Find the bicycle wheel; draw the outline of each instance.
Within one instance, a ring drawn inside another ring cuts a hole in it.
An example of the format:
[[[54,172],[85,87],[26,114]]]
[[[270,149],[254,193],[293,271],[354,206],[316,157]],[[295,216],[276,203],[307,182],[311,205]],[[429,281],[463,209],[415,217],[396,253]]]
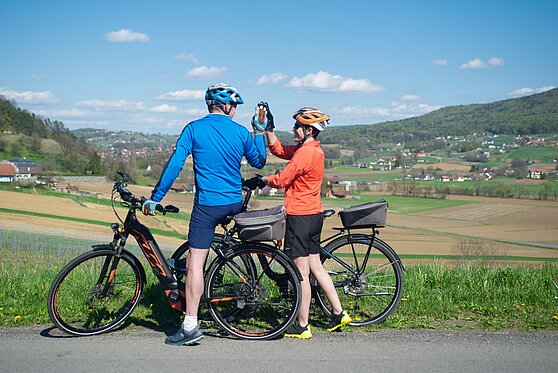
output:
[[[334,255],[352,270],[346,268],[335,260],[322,254],[322,264],[330,275],[337,290],[342,306],[353,319],[350,325],[359,326],[382,322],[395,310],[402,296],[404,280],[403,267],[401,261],[392,249],[383,241],[375,239],[368,259],[365,258],[371,238],[362,235],[358,237],[343,237],[327,245],[324,249]],[[327,317],[331,317],[332,313],[330,304],[322,290],[318,288],[315,293],[318,304]]]
[[[114,250],[108,247],[84,253],[67,264],[56,277],[50,289],[48,297],[48,312],[53,323],[62,330],[72,335],[88,336],[102,333],[115,328],[129,316],[139,301],[145,282],[145,275],[138,260],[128,252],[123,252],[115,272],[110,274],[110,267],[114,258]],[[110,285],[104,287],[110,279]]]
[[[290,259],[282,252],[269,245],[261,243],[235,245],[226,256],[225,260],[218,259],[213,263],[208,271],[206,282],[205,298],[212,316],[217,323],[230,334],[239,338],[251,340],[272,339],[281,335],[287,327],[291,325],[298,313],[300,306],[301,290],[297,272]],[[251,273],[246,271],[244,263],[248,260],[256,265]],[[264,266],[260,261],[260,257],[266,257]]]

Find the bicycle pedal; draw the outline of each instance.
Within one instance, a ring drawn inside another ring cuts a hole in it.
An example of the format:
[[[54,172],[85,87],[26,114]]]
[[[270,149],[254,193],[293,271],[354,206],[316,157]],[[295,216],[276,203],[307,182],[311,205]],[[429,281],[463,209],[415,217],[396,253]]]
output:
[[[238,299],[237,302],[237,308],[242,309],[245,307],[245,300],[243,299]]]

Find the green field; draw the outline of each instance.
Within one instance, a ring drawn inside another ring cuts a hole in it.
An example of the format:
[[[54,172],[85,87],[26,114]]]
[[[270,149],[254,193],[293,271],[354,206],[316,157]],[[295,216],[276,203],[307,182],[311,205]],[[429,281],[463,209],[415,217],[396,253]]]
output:
[[[394,196],[388,195],[377,195],[363,192],[358,195],[359,199],[322,199],[323,204],[327,206],[335,206],[341,208],[345,208],[363,203],[375,201],[379,199],[384,199],[389,203],[389,212],[400,214],[414,214],[426,211],[463,205],[471,203],[467,201],[440,199],[432,199]]]
[[[523,147],[511,150],[509,153],[499,154],[497,153],[493,155],[493,158],[500,159],[505,159],[509,160],[513,159],[536,160],[540,163],[551,164],[552,160],[558,157],[558,148],[553,147],[541,146],[540,147],[534,146],[527,147]]]

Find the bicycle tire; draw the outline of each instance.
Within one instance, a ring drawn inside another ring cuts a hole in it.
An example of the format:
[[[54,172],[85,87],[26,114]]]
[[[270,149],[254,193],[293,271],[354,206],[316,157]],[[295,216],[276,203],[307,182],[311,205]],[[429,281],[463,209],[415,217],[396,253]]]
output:
[[[254,340],[273,339],[280,336],[294,321],[299,311],[301,299],[301,289],[298,273],[292,262],[284,253],[265,243],[242,243],[232,248],[227,254],[225,259],[216,259],[209,268],[206,280],[205,298],[213,319],[228,333],[241,339]],[[262,256],[268,258],[267,265],[271,267],[274,274],[284,274],[286,281],[274,280],[267,276],[258,258]],[[247,257],[256,264],[254,273],[250,273],[242,268]],[[291,286],[285,287],[289,282]]]
[[[362,274],[356,276],[327,255],[322,254],[322,262],[332,279],[343,307],[354,320],[349,325],[358,326],[380,323],[393,313],[399,303],[403,293],[404,281],[404,269],[400,259],[391,247],[379,239],[374,239],[372,250]],[[329,244],[323,249],[335,255],[354,270],[361,268],[364,262],[364,258],[370,242],[370,236],[360,235],[356,237],[343,236]],[[332,316],[331,307],[322,289],[316,289],[315,296],[319,307],[328,317]]]
[[[69,334],[80,336],[89,336],[103,333],[114,329],[118,326],[132,313],[140,298],[145,282],[145,274],[143,268],[137,258],[127,251],[123,252],[116,270],[112,275],[112,284],[104,297],[100,297],[100,293],[110,275],[105,263],[111,263],[115,254],[113,249],[108,246],[96,249],[80,255],[68,263],[57,275],[50,288],[48,296],[48,313],[53,323],[61,330]]]

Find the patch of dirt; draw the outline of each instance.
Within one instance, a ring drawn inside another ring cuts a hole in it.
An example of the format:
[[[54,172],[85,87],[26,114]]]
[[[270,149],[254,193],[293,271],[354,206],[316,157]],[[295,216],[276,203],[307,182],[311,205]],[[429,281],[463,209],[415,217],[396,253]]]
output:
[[[412,167],[415,169],[425,169],[429,167],[438,168],[443,170],[444,171],[469,171],[471,166],[467,163],[457,163],[441,162],[443,163],[425,164],[417,164]]]

